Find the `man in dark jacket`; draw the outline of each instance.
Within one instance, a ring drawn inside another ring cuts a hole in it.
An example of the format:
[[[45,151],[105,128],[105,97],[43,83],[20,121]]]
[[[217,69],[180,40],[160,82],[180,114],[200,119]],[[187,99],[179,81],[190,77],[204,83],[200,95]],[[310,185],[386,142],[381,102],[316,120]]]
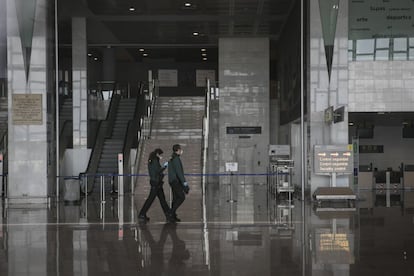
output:
[[[168,173],[169,183],[172,189],[173,199],[171,209],[171,217],[173,221],[182,221],[176,216],[176,211],[180,205],[184,202],[185,198],[185,192],[187,195],[190,189],[187,182],[184,176],[184,172],[182,164],[180,157],[183,151],[178,143],[173,146],[173,153],[168,166]]]
[[[168,221],[171,216],[170,209],[166,201],[164,192],[163,187],[163,183],[164,171],[168,165],[168,162],[165,162],[162,167],[160,164],[161,154],[164,152],[158,148],[150,153],[148,163],[148,170],[150,178],[150,182],[151,188],[150,193],[143,206],[139,214],[138,219],[145,221],[149,221],[149,218],[145,215],[156,197],[158,197],[162,208]]]

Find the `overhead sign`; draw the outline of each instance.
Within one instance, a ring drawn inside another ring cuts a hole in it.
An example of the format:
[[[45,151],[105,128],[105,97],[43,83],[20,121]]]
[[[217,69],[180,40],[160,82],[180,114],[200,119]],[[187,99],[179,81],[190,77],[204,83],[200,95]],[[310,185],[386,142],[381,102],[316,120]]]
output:
[[[177,87],[178,85],[178,72],[177,70],[161,69],[159,71],[158,69],[158,74],[159,86],[162,87]]]
[[[215,77],[216,73],[215,70],[196,70],[196,86],[199,87],[206,87],[207,80],[211,80],[210,81],[211,84],[215,84]]]
[[[353,154],[352,145],[314,145],[314,166],[315,174],[328,174],[332,173],[347,174],[353,174]]]

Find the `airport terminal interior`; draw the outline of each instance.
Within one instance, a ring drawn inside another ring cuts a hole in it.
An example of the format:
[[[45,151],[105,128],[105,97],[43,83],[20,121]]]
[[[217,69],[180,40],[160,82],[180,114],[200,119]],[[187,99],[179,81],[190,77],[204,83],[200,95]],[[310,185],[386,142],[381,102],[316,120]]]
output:
[[[0,275],[209,275],[300,275],[305,276],[414,275],[414,0],[90,0],[0,0]],[[148,177],[154,151],[160,154],[161,173],[155,200],[146,214],[141,213],[144,203],[154,189],[154,179]],[[182,150],[180,157],[185,178],[173,183],[176,158],[172,147],[178,143]],[[169,207],[174,207],[182,194],[186,198],[174,215],[162,209],[162,190]]]

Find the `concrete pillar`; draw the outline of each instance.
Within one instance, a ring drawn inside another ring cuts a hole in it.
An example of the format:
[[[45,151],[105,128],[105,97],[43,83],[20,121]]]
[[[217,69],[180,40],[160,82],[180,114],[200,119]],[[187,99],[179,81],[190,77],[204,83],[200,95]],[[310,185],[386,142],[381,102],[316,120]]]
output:
[[[47,176],[48,156],[47,117],[47,79],[48,62],[47,57],[48,51],[47,16],[49,1],[43,0],[32,0],[28,1],[16,0],[7,0],[7,60],[8,82],[8,106],[9,110],[8,129],[8,163],[9,181],[8,190],[10,203],[16,202],[21,203],[45,203],[48,195],[48,181]]]
[[[219,38],[219,83],[220,87],[219,110],[219,143],[220,155],[219,160],[220,172],[224,172],[226,162],[238,162],[239,173],[262,173],[266,172],[268,164],[269,124],[269,42],[268,38]],[[243,183],[265,182],[266,177],[245,176],[237,179],[234,183],[238,184]],[[233,130],[228,127],[244,127],[237,129],[235,134],[229,133]],[[225,182],[229,182],[229,179],[221,178]]]
[[[87,105],[87,45],[86,22],[86,18],[76,17],[72,19],[72,71],[73,101],[73,150],[69,150],[66,154],[70,157],[64,159],[72,161],[72,167],[68,164],[65,165],[71,169],[66,170],[66,173],[76,175],[85,171],[89,160],[89,155],[90,151],[87,148],[87,122],[88,118]]]
[[[6,27],[7,25],[6,0],[0,0],[0,97],[4,97],[5,95],[5,80],[7,76],[7,31]]]
[[[115,69],[116,65],[115,58],[115,48],[112,48],[109,46],[103,49],[103,63],[102,74],[103,72],[102,80],[105,81],[115,81],[116,77],[115,76]]]
[[[324,187],[329,186],[330,181],[329,177],[325,176],[315,175],[313,171],[313,150],[315,145],[342,144],[348,144],[348,18],[348,1],[341,1],[335,0],[327,1],[311,0],[309,5],[310,13],[310,47],[309,52],[310,61],[308,91],[308,120],[310,131],[309,143],[310,177],[311,192],[313,193],[317,187]],[[345,107],[345,117],[343,122],[337,123],[325,123],[324,112],[330,106],[337,108],[343,106]],[[349,186],[348,176],[339,176],[337,179],[337,186]]]

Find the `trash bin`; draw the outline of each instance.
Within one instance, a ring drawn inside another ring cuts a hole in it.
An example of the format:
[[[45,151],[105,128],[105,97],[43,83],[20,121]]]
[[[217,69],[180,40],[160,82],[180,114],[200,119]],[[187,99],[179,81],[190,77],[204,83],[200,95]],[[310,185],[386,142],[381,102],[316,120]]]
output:
[[[64,201],[79,201],[80,199],[80,192],[79,177],[65,177],[64,180],[64,196],[63,194]]]

